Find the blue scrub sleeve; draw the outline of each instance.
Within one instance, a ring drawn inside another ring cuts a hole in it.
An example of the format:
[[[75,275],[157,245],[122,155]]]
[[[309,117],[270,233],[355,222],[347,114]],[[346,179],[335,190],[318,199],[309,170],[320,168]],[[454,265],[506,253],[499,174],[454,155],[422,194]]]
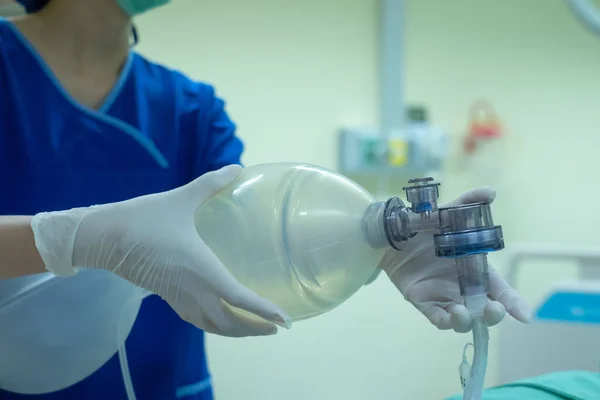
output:
[[[229,117],[225,109],[225,101],[216,96],[214,89],[210,86],[204,86],[207,93],[203,97],[208,100],[203,112],[199,112],[203,117],[201,123],[199,124],[200,130],[199,134],[204,136],[206,140],[199,140],[200,143],[204,142],[203,151],[196,155],[195,166],[195,175],[198,176],[206,172],[216,170],[228,165],[241,163],[241,156],[244,149],[243,143],[236,135],[236,125]]]

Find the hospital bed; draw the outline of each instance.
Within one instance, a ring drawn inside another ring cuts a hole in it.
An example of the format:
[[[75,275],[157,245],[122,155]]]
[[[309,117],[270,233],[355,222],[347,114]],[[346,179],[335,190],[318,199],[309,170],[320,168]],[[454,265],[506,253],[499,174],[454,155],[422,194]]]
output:
[[[524,273],[528,262],[543,262],[555,263],[559,261],[576,262],[576,278],[568,281],[562,280],[554,282],[544,290],[540,301],[532,305],[534,314],[530,326],[508,318],[500,325],[497,333],[499,349],[498,362],[498,383],[502,384],[558,371],[577,370],[600,372],[600,248],[593,248],[523,244],[507,247],[508,262],[507,281],[519,291],[518,277]]]

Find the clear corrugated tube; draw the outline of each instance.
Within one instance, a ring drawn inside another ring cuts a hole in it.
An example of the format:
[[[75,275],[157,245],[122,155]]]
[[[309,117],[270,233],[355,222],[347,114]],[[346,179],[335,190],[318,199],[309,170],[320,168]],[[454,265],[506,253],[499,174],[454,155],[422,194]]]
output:
[[[129,365],[127,359],[126,347],[127,331],[125,331],[124,318],[127,314],[128,307],[143,299],[151,293],[143,290],[138,294],[134,295],[123,307],[122,313],[117,328],[117,340],[120,345],[118,349],[118,356],[120,364],[124,386],[128,400],[136,400],[136,397],[130,372]]]
[[[463,354],[463,363],[460,368],[461,378],[464,387],[463,400],[481,400],[483,393],[484,383],[487,366],[489,339],[489,333],[488,328],[483,318],[483,315],[474,316],[473,323],[473,343],[474,351],[472,367],[467,363]]]

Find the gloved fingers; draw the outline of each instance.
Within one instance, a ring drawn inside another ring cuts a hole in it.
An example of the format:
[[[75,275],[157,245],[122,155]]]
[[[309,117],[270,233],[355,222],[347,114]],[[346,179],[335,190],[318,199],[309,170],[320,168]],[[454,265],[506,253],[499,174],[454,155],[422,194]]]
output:
[[[456,333],[468,333],[472,328],[472,323],[473,319],[469,311],[464,305],[453,303],[444,308],[436,304],[430,306],[422,312],[434,326],[441,330],[453,329]],[[485,306],[483,318],[488,326],[492,326],[497,324],[503,319],[505,312],[503,305],[498,302],[491,301]]]
[[[265,321],[255,316],[249,315],[245,315],[241,311],[234,309],[230,308],[226,305],[224,305],[225,308],[229,308],[229,310],[234,316],[237,319],[244,325],[250,327],[250,330],[244,330],[241,335],[237,335],[234,333],[227,336],[236,337],[241,337],[250,336],[245,332],[258,332],[260,333],[252,336],[266,336],[276,334],[278,330],[277,326],[271,322]],[[221,335],[226,335],[226,333],[218,333]]]
[[[502,321],[506,313],[504,306],[500,302],[496,301],[489,301],[486,305],[484,309],[484,319],[488,327],[496,325]]]
[[[496,196],[496,190],[490,187],[481,187],[479,188],[473,189],[463,194],[457,199],[451,202],[445,204],[441,206],[442,208],[447,207],[453,207],[461,205],[476,203],[481,202],[485,202],[492,203]]]
[[[292,324],[291,319],[285,312],[268,300],[261,297],[249,289],[236,282],[237,286],[236,290],[230,290],[222,293],[223,300],[232,306],[249,312],[257,315],[268,321],[290,330]]]
[[[176,300],[173,302],[168,301],[171,306],[176,312],[181,319],[191,324],[200,329],[210,333],[216,333],[218,330],[214,323],[204,314],[200,307],[198,300],[189,293],[182,292],[178,292],[176,296]]]
[[[192,313],[182,314],[178,312],[178,314],[182,320],[183,320],[208,333],[220,334],[220,332],[214,323],[208,318],[204,314],[200,309],[199,305]]]
[[[205,332],[215,334],[220,336],[233,337],[265,336],[273,335],[278,332],[277,326],[265,321],[254,320],[241,315],[237,317],[248,321],[244,322],[252,327],[251,330],[247,330],[233,331],[229,332],[220,330],[212,321],[208,320],[208,324],[206,329],[203,329]]]
[[[521,322],[525,323],[529,323],[532,316],[532,312],[529,306],[524,299],[523,300],[516,290],[511,288],[504,291],[498,296],[497,300],[501,303],[509,314],[516,319]]]
[[[223,301],[215,296],[205,296],[202,302],[201,307],[204,313],[215,327],[217,334],[234,337],[259,336],[270,335],[276,332],[276,326],[271,323],[258,319],[254,319],[242,315],[238,312],[234,313],[228,305],[223,303]]]
[[[243,169],[240,165],[232,164],[215,171],[212,171],[201,176],[183,187],[183,191],[188,198],[195,202],[195,207],[199,206],[209,198],[223,189],[230,184],[241,175]]]
[[[458,304],[453,304],[447,307],[448,311],[451,316],[451,325],[453,330],[458,333],[465,333],[469,332],[472,328],[472,317],[467,309],[464,305]]]
[[[201,310],[197,302],[190,297],[190,301],[194,302],[196,305],[193,310],[189,307],[187,307],[188,311],[187,313],[178,313],[181,318],[187,322],[208,333],[231,337],[237,337],[248,336],[247,334],[243,334],[239,331],[232,331],[230,332],[219,329]],[[253,332],[257,332],[260,334],[253,336],[269,335],[277,333],[277,327],[274,325],[264,321],[260,321],[249,321],[250,324],[256,325]],[[247,317],[240,315],[239,317],[243,319],[247,319]]]
[[[207,284],[211,286],[219,298],[223,299],[229,305],[249,312],[255,314],[268,321],[287,329],[291,328],[291,319],[287,314],[272,302],[261,297],[238,282],[229,271],[227,271],[215,254],[211,251],[205,243],[200,240],[194,251],[197,253],[192,256],[200,266],[197,271],[202,273],[193,276],[200,281],[191,284],[200,287]],[[191,291],[195,291],[193,285]]]
[[[525,300],[519,295],[517,291],[510,286],[499,274],[496,270],[490,268],[489,274],[491,291],[490,292],[490,296],[492,300],[495,300],[502,304],[506,311],[506,312],[519,321],[525,323],[529,323],[532,313],[530,308]]]
[[[182,279],[181,283],[175,284],[175,291],[170,291],[171,295],[164,297],[182,319],[208,332],[220,335],[236,337],[270,335],[276,333],[277,329],[273,323],[265,321],[258,317],[250,318],[233,309],[223,301],[215,289],[215,281],[218,281],[219,271],[208,271],[207,276],[202,276],[193,270],[187,270],[192,274],[186,274]],[[236,284],[241,287],[230,274],[221,274],[229,277],[235,284],[228,286],[234,289]],[[166,289],[163,294],[170,292]]]
[[[449,314],[450,312],[452,327],[457,333],[468,333],[472,328],[473,317],[465,306],[460,304],[453,304],[447,307]],[[495,301],[489,301],[484,308],[483,318],[487,326],[493,326],[501,322],[505,314],[504,306],[500,303]]]
[[[427,319],[436,327],[441,330],[447,330],[452,328],[451,315],[442,307],[437,304],[433,304],[421,311]]]

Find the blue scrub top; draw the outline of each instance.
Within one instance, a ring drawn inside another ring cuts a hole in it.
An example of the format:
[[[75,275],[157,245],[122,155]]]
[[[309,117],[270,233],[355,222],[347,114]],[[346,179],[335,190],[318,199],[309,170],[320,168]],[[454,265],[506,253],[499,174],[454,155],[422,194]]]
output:
[[[65,91],[37,52],[10,22],[0,19],[0,189],[0,215],[31,215],[35,213],[117,201],[177,187],[208,171],[240,161],[243,145],[235,135],[235,127],[224,110],[224,102],[216,97],[212,86],[192,81],[180,73],[156,64],[131,51],[117,84],[98,112],[80,105]],[[129,366],[137,398],[144,400],[190,399],[211,400],[212,392],[206,363],[203,332],[180,319],[166,303],[155,295],[145,299],[126,344]],[[27,399],[127,400],[116,353],[102,368],[88,378],[67,389],[43,395],[29,396],[0,391],[0,400]]]

